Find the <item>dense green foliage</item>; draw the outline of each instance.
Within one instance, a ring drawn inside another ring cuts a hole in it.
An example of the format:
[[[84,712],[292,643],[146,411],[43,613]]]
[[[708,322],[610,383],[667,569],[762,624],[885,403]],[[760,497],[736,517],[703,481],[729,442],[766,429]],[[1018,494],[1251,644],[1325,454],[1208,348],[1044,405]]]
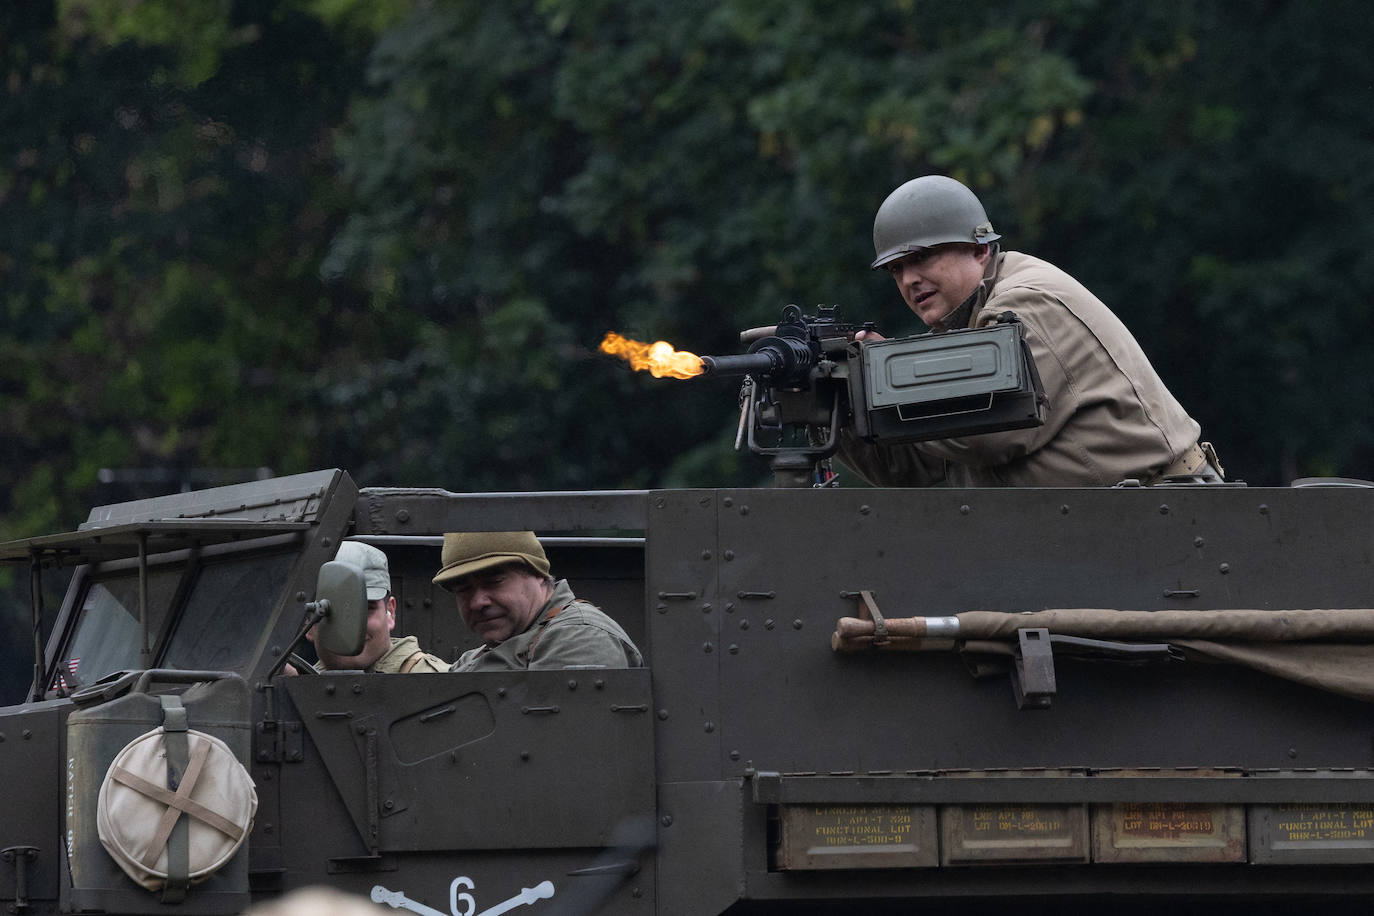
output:
[[[872,211],[901,180],[931,171],[956,175],[978,190],[1009,248],[1041,254],[1076,274],[1122,314],[1237,478],[1271,486],[1301,475],[1374,476],[1374,344],[1367,333],[1374,241],[1374,63],[1345,33],[1368,15],[1356,0],[1335,0],[1318,13],[1298,2],[1039,0],[973,8],[946,0],[683,0],[669,4],[640,0],[212,0],[60,1],[0,5],[0,239],[0,539],[74,525],[89,505],[137,495],[99,484],[100,468],[349,469],[363,485],[432,485],[456,490],[749,484],[765,479],[761,464],[731,451],[735,394],[724,381],[669,382],[636,375],[594,352],[607,329],[700,352],[735,352],[738,329],[770,322],[784,303],[842,303],[849,318],[875,318],[889,334],[918,330],[883,277],[866,272]]]

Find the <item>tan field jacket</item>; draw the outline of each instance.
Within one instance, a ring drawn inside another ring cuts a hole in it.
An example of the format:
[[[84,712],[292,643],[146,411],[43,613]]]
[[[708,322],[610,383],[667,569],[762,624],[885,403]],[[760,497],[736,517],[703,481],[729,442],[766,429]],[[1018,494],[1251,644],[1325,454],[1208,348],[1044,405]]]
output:
[[[848,430],[841,433],[839,458],[867,481],[878,486],[1032,486],[1047,487],[1110,486],[1128,477],[1148,481],[1197,443],[1200,427],[1170,393],[1128,329],[1101,301],[1065,272],[1044,261],[1017,252],[996,253],[974,298],[969,327],[983,327],[1007,310],[1020,317],[1049,402],[1042,427],[891,446],[865,443]]]

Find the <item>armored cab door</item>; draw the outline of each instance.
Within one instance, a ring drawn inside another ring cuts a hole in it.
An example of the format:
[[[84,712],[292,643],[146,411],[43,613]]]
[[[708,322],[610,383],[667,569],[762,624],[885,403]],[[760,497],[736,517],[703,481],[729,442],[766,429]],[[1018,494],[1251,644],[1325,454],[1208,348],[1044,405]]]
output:
[[[529,888],[531,894],[596,897],[613,911],[616,892],[641,898],[652,888],[651,864],[642,872],[636,847],[646,844],[655,807],[650,675],[649,670],[570,669],[486,673],[403,675],[333,674],[287,679],[286,688],[308,736],[301,766],[282,766],[283,805],[300,798],[299,809],[285,814],[284,847],[303,859],[324,864],[323,881],[382,900],[388,893],[444,911],[444,902],[467,893],[479,912]],[[348,832],[319,830],[321,823],[352,825]]]

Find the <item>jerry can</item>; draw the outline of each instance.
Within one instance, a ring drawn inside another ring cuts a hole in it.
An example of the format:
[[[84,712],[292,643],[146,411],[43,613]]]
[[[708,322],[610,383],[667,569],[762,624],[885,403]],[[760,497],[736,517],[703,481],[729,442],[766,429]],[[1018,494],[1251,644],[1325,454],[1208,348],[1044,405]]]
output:
[[[233,914],[250,906],[247,843],[257,805],[256,793],[247,769],[251,747],[251,695],[245,680],[232,672],[153,670],[119,673],[72,696],[78,707],[67,723],[65,852],[70,881],[63,911],[99,910],[111,913],[143,913],[181,909],[192,901],[197,913]]]

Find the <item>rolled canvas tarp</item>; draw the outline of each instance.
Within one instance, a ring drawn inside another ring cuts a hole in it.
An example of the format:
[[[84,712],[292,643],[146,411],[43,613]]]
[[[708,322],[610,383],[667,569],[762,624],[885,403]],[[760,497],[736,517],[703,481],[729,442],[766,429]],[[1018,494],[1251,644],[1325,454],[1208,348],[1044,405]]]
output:
[[[1174,638],[1263,642],[1298,642],[1328,640],[1374,640],[1374,609],[1353,609],[1154,611],[1129,611],[1109,609],[1053,609],[1027,613],[973,611],[957,614],[959,639],[1015,638],[1017,630],[1046,628],[1052,633],[1104,639],[1146,639],[1172,642]]]
[[[875,639],[876,625],[873,620],[848,617],[839,620],[831,645],[838,651],[859,651],[871,648],[910,650],[957,648],[965,652],[1010,654],[1019,629],[1046,629],[1052,634],[1125,642],[1140,641],[1167,643],[1208,660],[1236,664],[1365,702],[1374,702],[1374,609],[1310,609],[1276,610],[1234,609],[1190,611],[1138,611],[1075,608],[1022,613],[969,611],[947,618],[886,618],[882,624],[888,635],[885,641]]]

